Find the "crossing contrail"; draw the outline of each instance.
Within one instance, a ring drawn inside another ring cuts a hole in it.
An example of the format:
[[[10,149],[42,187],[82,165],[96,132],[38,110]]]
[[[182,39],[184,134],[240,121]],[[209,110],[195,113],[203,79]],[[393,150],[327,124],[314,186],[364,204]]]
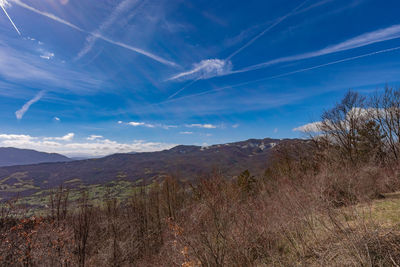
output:
[[[177,95],[184,90],[189,87],[193,84],[197,82],[197,81],[201,79],[201,77],[198,78],[192,81],[177,91],[168,97],[167,100],[169,100],[173,98],[173,97]]]
[[[266,33],[294,14],[295,13],[308,2],[311,0],[305,0],[291,11],[285,15],[279,18],[272,24],[264,30],[241,47],[235,51],[224,60],[225,62],[229,62],[230,59],[236,55],[249,46],[257,40]],[[191,86],[199,80],[203,78],[204,75],[200,75],[199,77],[192,82],[188,84],[169,96],[167,99],[168,100],[172,99],[174,97],[184,90]]]
[[[7,12],[5,8],[6,7],[4,7],[7,2],[5,1],[0,1],[0,5],[2,9],[10,21],[14,28],[17,32],[20,36],[21,34],[19,30],[14,23]]]
[[[240,83],[228,86],[221,87],[216,89],[208,90],[200,93],[184,96],[177,98],[172,99],[168,99],[160,104],[164,104],[166,103],[173,102],[184,99],[203,95],[214,92],[223,91],[223,90],[242,86],[258,82],[265,81],[288,76],[299,73],[324,67],[341,63],[355,60],[367,57],[376,55],[395,51],[400,50],[400,46],[395,47],[372,52],[365,54],[346,58],[314,66],[280,74],[263,78],[258,79]]]
[[[138,1],[136,0],[124,0],[118,4],[116,8],[112,11],[109,17],[100,25],[98,29],[95,30],[93,35],[90,34],[86,39],[85,45],[84,46],[77,55],[74,60],[78,60],[84,56],[91,51],[97,40],[99,38],[98,35],[100,35],[106,30],[112,26],[116,20],[120,17],[123,12],[125,12],[131,8],[131,7],[136,5]]]
[[[304,1],[294,9],[292,11],[276,20],[273,24],[268,27],[263,31],[249,41],[244,45],[235,51],[229,56],[225,59],[228,60],[229,60],[237,54],[249,46],[266,33],[278,25],[289,17],[291,16],[309,1],[310,0],[306,0]]]
[[[132,51],[152,59],[161,63],[165,65],[173,66],[174,67],[178,66],[177,64],[171,61],[165,59],[161,57],[139,48],[131,46],[121,42],[115,41],[102,35],[95,32],[90,32],[81,28],[78,26],[65,20],[58,17],[53,14],[39,10],[31,6],[26,4],[20,0],[9,0],[12,2],[21,7],[31,11],[35,13],[48,18],[52,20],[65,25],[78,31],[83,33],[88,34],[96,38],[102,39],[104,41],[112,44]],[[0,2],[3,1],[5,0],[0,0]]]

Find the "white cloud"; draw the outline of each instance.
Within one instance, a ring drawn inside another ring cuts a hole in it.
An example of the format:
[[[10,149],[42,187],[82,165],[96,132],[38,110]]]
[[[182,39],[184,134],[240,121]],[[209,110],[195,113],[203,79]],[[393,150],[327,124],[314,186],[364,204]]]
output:
[[[177,74],[168,79],[171,80],[176,80],[199,79],[206,79],[217,76],[221,76],[228,73],[232,70],[232,63],[229,61],[218,59],[207,59],[195,64],[191,70]]]
[[[237,70],[232,70],[228,68],[223,71],[214,71],[214,75],[202,75],[198,72],[201,66],[201,62],[195,66],[192,70],[175,75],[169,80],[184,78],[188,79],[192,78],[205,79],[219,76],[246,72],[256,70],[274,65],[276,64],[301,60],[308,59],[321,56],[353,49],[377,43],[400,38],[400,23],[389,27],[362,34],[344,41],[340,43],[329,46],[322,49],[306,53],[278,58]],[[301,72],[312,69],[356,59],[381,53],[389,52],[398,49],[394,48],[392,49],[387,49],[358,56],[344,59],[317,66],[283,74],[275,76],[279,77]]]
[[[228,60],[211,59],[202,61],[194,66],[192,70],[180,73],[170,78],[169,80],[184,79],[193,79],[194,81],[190,84],[180,89],[170,96],[168,98],[169,100],[185,89],[193,83],[200,79],[206,79],[214,77],[246,72],[256,70],[281,63],[290,62],[312,58],[348,50],[357,48],[381,42],[400,38],[400,23],[386,28],[366,33],[360,35],[342,42],[316,51],[290,56],[278,58],[254,65],[246,67],[242,69],[232,71],[232,65],[228,56]],[[382,50],[358,56],[352,57],[323,64],[308,68],[307,68],[270,77],[268,79],[276,78],[306,71],[319,68],[326,66],[353,60],[365,57],[397,50],[400,48],[398,47]],[[231,55],[232,57],[235,53]]]
[[[10,134],[0,134],[0,139],[5,140],[14,140],[29,141],[37,138],[29,136],[30,135],[26,135]]]
[[[59,117],[54,117],[53,119],[56,121],[61,121]]]
[[[92,140],[101,139],[104,137],[100,135],[89,135],[91,136],[87,137],[87,140],[94,141]]]
[[[232,128],[236,128],[235,129],[239,127],[240,125],[239,124],[236,124],[232,125]]]
[[[20,120],[29,109],[31,105],[35,103],[40,100],[43,96],[44,95],[44,91],[40,91],[34,98],[30,100],[26,103],[23,105],[21,109],[16,111],[15,114],[17,119]]]
[[[186,127],[193,128],[200,128],[213,129],[218,127],[212,124],[189,124],[187,125],[186,126]]]
[[[132,121],[133,122],[128,122],[124,124],[131,126],[136,127],[142,126],[140,127],[153,128],[162,128],[167,130],[171,128],[177,128],[177,126],[175,125],[170,125],[158,124],[154,124],[142,122],[138,122]],[[123,124],[125,123],[123,121],[118,121],[118,124]]]
[[[288,72],[282,73],[277,75],[259,78],[252,80],[218,88],[215,88],[198,93],[193,94],[180,97],[173,99],[171,98],[173,97],[182,91],[187,88],[187,86],[182,88],[169,97],[166,101],[162,102],[163,103],[173,102],[178,101],[185,99],[197,97],[202,96],[213,93],[219,92],[227,89],[231,89],[236,87],[240,87],[254,83],[275,79],[292,75],[308,71],[325,67],[346,62],[357,60],[363,58],[374,56],[380,54],[392,52],[400,50],[400,46],[390,48],[376,51],[360,55],[337,60],[326,63],[321,64]],[[282,103],[284,102],[289,103],[285,101],[286,97],[284,97],[278,102]],[[231,73],[244,72],[239,70]],[[276,104],[276,101],[273,101],[272,104]],[[292,98],[298,98],[293,95]]]
[[[179,133],[185,135],[189,135],[193,134],[193,132],[187,131],[184,131],[182,132]]]
[[[50,52],[45,52],[41,55],[40,56],[41,58],[49,60],[53,58],[55,55],[54,53]]]
[[[293,131],[297,131],[307,133],[316,132],[320,132],[321,126],[322,126],[322,122],[318,121],[316,122],[309,123],[295,128],[294,127]]]
[[[155,125],[142,122],[135,122],[134,121],[126,123],[131,126],[138,127],[136,126],[141,126],[149,128],[153,128],[157,127]]]
[[[70,141],[74,138],[75,134],[73,133],[69,133],[61,137],[46,137],[42,139],[44,140],[48,140],[65,141]]]
[[[137,127],[135,126],[141,126],[145,124],[141,122],[128,122],[127,124],[131,126]]]
[[[147,152],[158,151],[171,148],[175,146],[175,144],[171,144],[158,142],[148,142],[141,140],[134,140],[133,142],[123,143],[107,139],[96,139],[89,142],[88,141],[78,142],[64,142],[66,138],[67,135],[63,137],[34,137],[29,135],[7,134],[0,134],[0,147],[11,147],[31,149],[52,153],[58,153],[70,156],[102,156],[117,153],[140,152]]]
[[[362,120],[367,118],[369,115],[376,116],[378,115],[381,116],[385,114],[385,111],[382,109],[378,109],[370,108],[366,109],[357,107],[353,107],[346,115],[346,117],[342,122],[341,120],[341,124],[347,128],[349,127],[348,122],[353,118],[358,118]],[[323,123],[321,121],[318,121],[310,123],[294,128],[293,131],[297,131],[307,133],[316,133],[321,132],[321,128],[323,127]],[[325,125],[330,125],[329,121],[326,121]]]

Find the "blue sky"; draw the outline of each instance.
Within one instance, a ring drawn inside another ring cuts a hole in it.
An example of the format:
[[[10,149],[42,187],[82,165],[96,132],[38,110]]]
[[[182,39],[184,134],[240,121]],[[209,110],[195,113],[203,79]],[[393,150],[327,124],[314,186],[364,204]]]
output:
[[[70,156],[87,155],[98,156],[119,152],[160,150],[179,144],[209,145],[253,138],[286,138],[301,137],[302,133],[293,129],[318,119],[323,110],[333,105],[349,88],[367,94],[388,85],[395,87],[400,86],[400,3],[396,0],[328,0],[208,1],[82,0],[0,0],[0,56],[0,146],[12,146],[62,153]]]

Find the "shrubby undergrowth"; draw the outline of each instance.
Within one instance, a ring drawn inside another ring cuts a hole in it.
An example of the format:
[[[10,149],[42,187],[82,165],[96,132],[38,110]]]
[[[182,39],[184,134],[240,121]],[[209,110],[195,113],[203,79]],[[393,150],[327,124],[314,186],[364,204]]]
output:
[[[366,98],[350,91],[333,109],[327,110],[309,134],[309,139],[287,141],[273,148],[272,162],[262,177],[254,177],[247,170],[236,177],[226,177],[217,171],[206,177],[201,177],[196,184],[185,183],[178,177],[170,177],[159,183],[143,187],[127,201],[121,202],[110,197],[105,199],[101,206],[92,206],[84,191],[78,203],[70,203],[67,190],[61,187],[51,194],[47,217],[22,218],[15,215],[16,208],[10,203],[2,207],[0,225],[0,260],[3,266],[280,266],[400,266],[400,233],[397,227],[378,223],[373,217],[371,209],[366,208],[372,200],[384,197],[385,193],[398,191],[400,186],[399,160],[400,108],[400,90],[387,89],[382,93]]]

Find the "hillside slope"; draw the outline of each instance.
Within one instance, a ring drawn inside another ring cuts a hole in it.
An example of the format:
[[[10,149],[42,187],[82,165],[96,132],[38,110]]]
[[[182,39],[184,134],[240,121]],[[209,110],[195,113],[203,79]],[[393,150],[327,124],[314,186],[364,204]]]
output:
[[[194,180],[211,172],[217,170],[228,176],[234,176],[247,169],[254,174],[262,174],[268,165],[271,149],[283,140],[271,139],[251,139],[246,141],[206,147],[192,146],[178,146],[171,149],[158,152],[154,152],[130,154],[116,154],[102,158],[65,162],[6,167],[0,168],[0,193],[9,196],[16,192],[25,195],[43,189],[54,187],[66,182],[72,187],[75,181],[86,185],[97,184],[103,184],[116,180],[125,180],[134,182],[140,180],[148,182],[157,179],[161,179],[167,175],[175,175],[182,180]]]
[[[48,162],[61,162],[72,161],[67,157],[59,154],[53,153],[49,153],[26,149],[21,149],[9,147],[0,147],[0,167],[6,166],[21,165],[34,164]]]

